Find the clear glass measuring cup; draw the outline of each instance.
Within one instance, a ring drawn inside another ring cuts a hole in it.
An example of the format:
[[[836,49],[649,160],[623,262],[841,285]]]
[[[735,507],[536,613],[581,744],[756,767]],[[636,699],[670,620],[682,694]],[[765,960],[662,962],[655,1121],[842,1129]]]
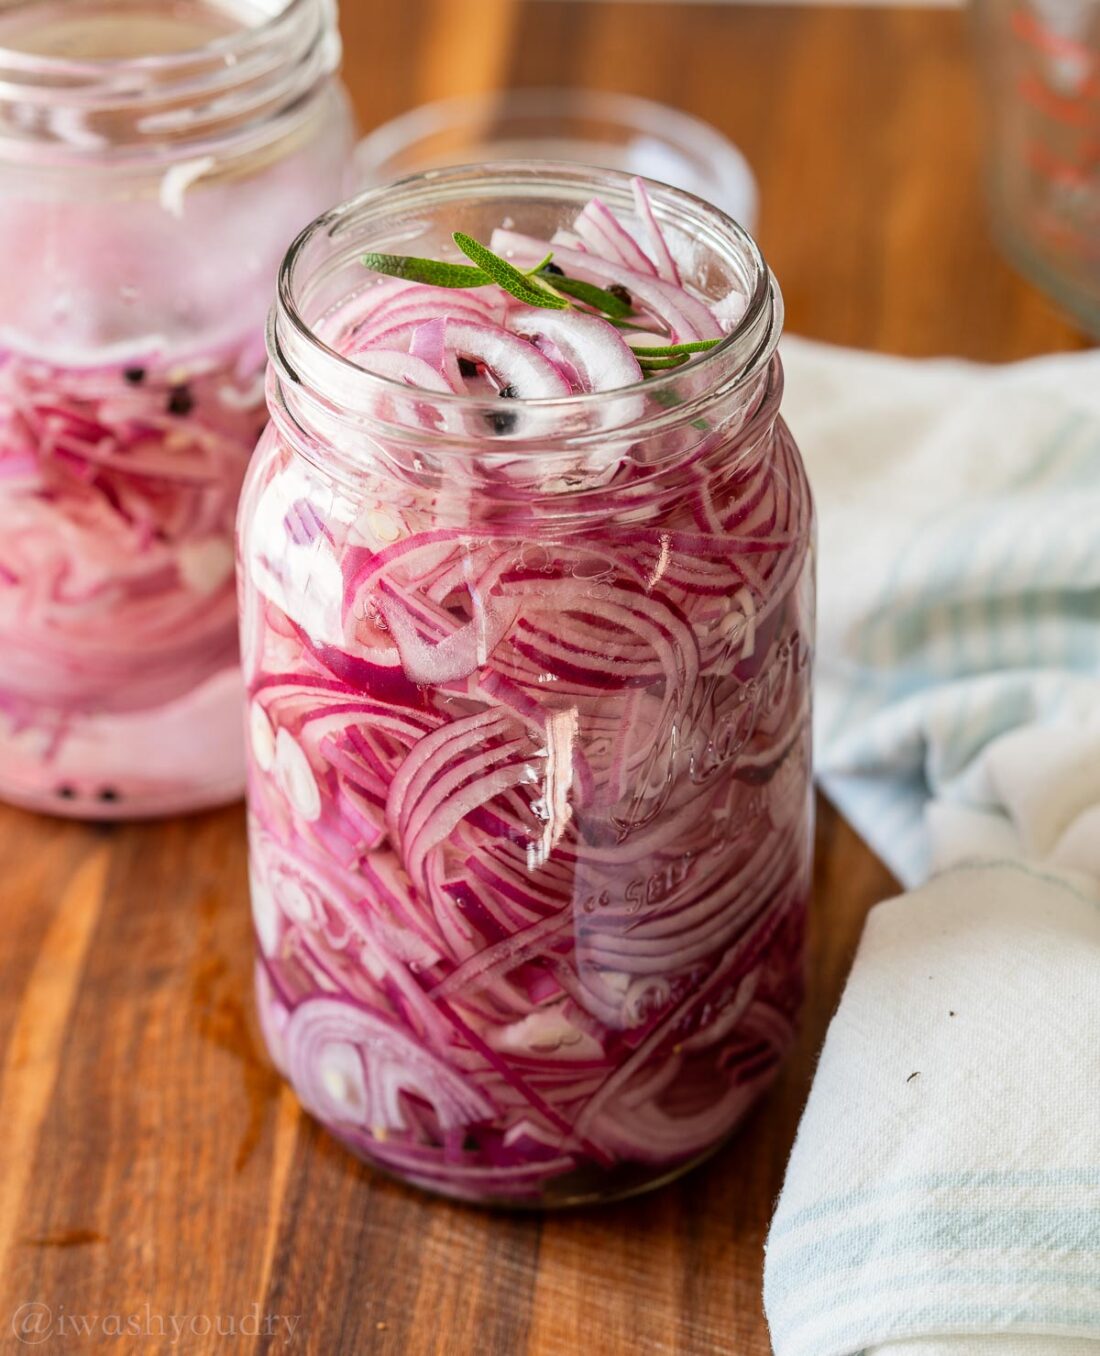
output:
[[[988,174],[995,232],[1005,253],[1022,271],[1071,312],[1095,335],[1100,335],[1100,0],[976,0],[975,6],[987,91],[989,122]]]

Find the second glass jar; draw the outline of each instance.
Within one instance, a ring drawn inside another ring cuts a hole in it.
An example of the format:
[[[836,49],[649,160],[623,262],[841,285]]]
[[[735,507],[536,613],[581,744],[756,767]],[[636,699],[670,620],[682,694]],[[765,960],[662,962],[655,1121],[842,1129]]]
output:
[[[502,224],[547,240],[597,192],[623,216],[632,209],[626,177],[547,165],[436,172],[372,194],[322,217],[291,249],[269,333],[271,425],[252,464],[242,501],[239,538],[243,657],[249,705],[251,862],[259,1009],[271,1054],[308,1109],[369,1162],[427,1188],[468,1199],[530,1206],[601,1200],[656,1185],[695,1163],[729,1136],[788,1052],[800,1011],[811,849],[810,672],[813,635],[813,509],[800,458],[780,415],[780,295],[752,240],[713,207],[653,184],[653,207],[691,286],[716,302],[737,293],[744,313],[725,342],[683,369],[602,394],[508,403],[422,390],[369,373],[339,353],[340,335],[371,282],[361,255],[386,250],[437,257],[458,229],[485,241]]]
[[[343,192],[352,146],[351,111],[336,78],[340,47],[330,0],[267,0],[263,6],[208,0],[35,0],[0,13],[0,480],[0,797],[35,809],[98,818],[170,813],[235,799],[244,783],[232,531],[241,481],[265,419],[263,325],[280,259],[295,231]]]

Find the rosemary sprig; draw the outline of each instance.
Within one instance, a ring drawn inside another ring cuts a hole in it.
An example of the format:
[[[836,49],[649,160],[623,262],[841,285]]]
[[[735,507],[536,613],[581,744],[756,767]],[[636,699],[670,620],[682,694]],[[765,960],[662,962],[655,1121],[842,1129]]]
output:
[[[640,361],[644,359],[656,359],[691,354],[708,350],[712,348],[722,341],[719,337],[711,339],[680,343],[671,345],[646,347],[642,346],[634,347],[633,351]]]
[[[489,279],[524,303],[547,309],[566,309],[569,304],[567,300],[551,292],[479,242],[463,232],[454,232],[452,238],[458,247]]]
[[[460,233],[455,236],[456,242],[468,257],[476,257],[476,263],[462,264],[417,257],[372,252],[362,256],[364,266],[384,275],[428,285],[449,288],[471,289],[497,285],[526,303],[556,309],[563,309],[569,303],[545,290],[531,275],[539,272],[552,259],[550,254],[528,273],[523,273],[476,241]]]
[[[655,357],[651,358],[640,356],[636,353],[642,371],[655,371],[679,367],[690,361],[689,354],[672,355],[667,357]]]
[[[384,275],[425,284],[449,288],[475,288],[489,285],[493,280],[479,268],[472,265],[380,253],[368,253],[362,257],[362,262],[367,268]]]
[[[631,306],[615,295],[590,283],[557,274],[545,274],[540,271],[540,278],[556,291],[583,303],[600,312],[611,320],[620,320],[634,313]],[[540,264],[540,270],[546,266]]]
[[[628,327],[624,318],[634,314],[630,304],[611,292],[586,282],[568,277],[557,270],[549,271],[547,266],[552,263],[552,251],[532,269],[521,271],[486,247],[463,233],[455,233],[455,242],[473,263],[461,264],[416,257],[371,252],[362,257],[364,266],[384,275],[424,284],[449,288],[477,288],[496,284],[526,303],[550,309],[567,309],[570,298],[598,312],[614,323]]]

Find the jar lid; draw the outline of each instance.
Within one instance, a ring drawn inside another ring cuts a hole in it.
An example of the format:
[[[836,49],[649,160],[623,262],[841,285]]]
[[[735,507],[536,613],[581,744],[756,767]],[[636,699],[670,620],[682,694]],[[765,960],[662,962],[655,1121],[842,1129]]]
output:
[[[420,106],[379,127],[362,141],[356,159],[357,185],[364,190],[427,169],[500,161],[550,160],[616,170],[663,182],[708,200],[752,233],[757,217],[757,183],[742,152],[711,125],[679,110],[636,96],[568,88],[548,88],[499,91],[449,99]]]

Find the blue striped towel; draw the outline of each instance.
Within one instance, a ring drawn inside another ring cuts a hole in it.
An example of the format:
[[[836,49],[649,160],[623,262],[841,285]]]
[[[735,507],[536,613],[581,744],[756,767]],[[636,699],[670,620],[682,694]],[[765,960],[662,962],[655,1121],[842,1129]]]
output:
[[[1088,712],[1100,714],[1100,352],[1062,355],[994,368],[954,361],[915,362],[788,339],[783,349],[788,382],[784,408],[807,461],[820,515],[820,607],[816,763],[825,791],[906,885],[919,882],[935,866],[940,810],[956,807],[1000,814],[1000,796],[990,784],[980,756],[998,736],[1031,725],[1074,725]]]
[[[767,1245],[765,1297],[776,1356],[1100,1356],[1100,353],[1060,356],[994,369],[956,362],[911,362],[786,341],[789,419],[806,456],[820,512],[820,614],[817,758],[825,791],[912,891],[874,910],[825,1045]]]

